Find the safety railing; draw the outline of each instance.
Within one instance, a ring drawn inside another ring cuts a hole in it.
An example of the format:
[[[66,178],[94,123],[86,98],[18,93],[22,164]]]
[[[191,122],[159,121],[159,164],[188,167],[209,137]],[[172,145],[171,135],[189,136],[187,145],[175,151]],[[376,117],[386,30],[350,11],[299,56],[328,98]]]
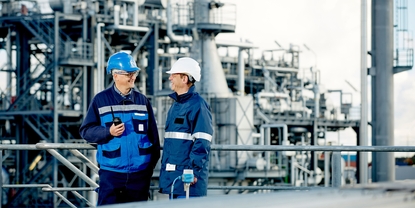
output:
[[[80,191],[93,191],[98,187],[97,183],[80,170],[66,158],[59,153],[58,150],[68,150],[83,163],[90,168],[93,173],[98,173],[99,168],[78,150],[97,150],[93,144],[80,144],[58,143],[39,143],[31,145],[26,144],[0,145],[0,165],[2,165],[3,157],[3,150],[15,150],[19,151],[44,150],[48,152],[69,169],[80,178],[84,180],[91,187],[53,187],[49,184],[12,184],[4,185],[1,173],[0,176],[0,187],[5,188],[42,188],[42,191],[52,192],[64,201],[71,207],[77,207],[64,197],[60,192],[63,191],[71,191],[77,197],[86,202],[89,206],[94,207],[94,204],[77,192]],[[337,188],[341,186],[341,151],[368,152],[415,152],[415,146],[302,146],[256,145],[212,145],[211,148],[214,151],[315,151],[332,152],[332,187]],[[209,186],[208,189],[223,189],[270,190],[303,190],[310,189],[310,187],[285,187],[269,186],[264,187],[244,186]],[[0,207],[2,198],[2,191],[0,191]],[[312,188],[325,188],[323,187],[311,187]],[[328,171],[327,167],[324,171]]]

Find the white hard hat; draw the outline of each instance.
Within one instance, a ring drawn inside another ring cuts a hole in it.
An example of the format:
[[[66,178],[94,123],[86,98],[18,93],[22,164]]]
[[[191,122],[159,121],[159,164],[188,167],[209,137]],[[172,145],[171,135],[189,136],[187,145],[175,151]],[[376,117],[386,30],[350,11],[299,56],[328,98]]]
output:
[[[196,81],[200,81],[201,75],[201,70],[198,62],[191,58],[185,57],[177,60],[173,65],[170,71],[165,72],[169,74],[180,73],[184,73],[189,75],[193,77]]]

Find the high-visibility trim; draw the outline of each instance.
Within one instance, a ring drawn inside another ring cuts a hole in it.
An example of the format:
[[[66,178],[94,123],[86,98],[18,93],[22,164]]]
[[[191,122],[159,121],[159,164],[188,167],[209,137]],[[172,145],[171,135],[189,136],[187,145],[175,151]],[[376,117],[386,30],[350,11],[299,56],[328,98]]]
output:
[[[209,141],[210,143],[212,140],[212,135],[205,133],[201,132],[197,132],[192,135],[195,139],[204,139]]]
[[[131,105],[115,105],[102,107],[98,109],[100,114],[104,114],[110,112],[111,112],[111,106],[114,112],[125,111],[147,111],[147,109],[146,105],[139,105],[133,104]]]
[[[186,140],[192,140],[192,141],[196,139],[204,139],[210,142],[211,142],[212,138],[212,135],[206,133],[200,132],[194,133],[192,136],[190,133],[176,132],[165,132],[165,138],[181,139]]]
[[[192,140],[192,141],[194,140],[190,133],[176,132],[165,132],[165,136],[163,137],[168,138],[179,139],[188,140]]]

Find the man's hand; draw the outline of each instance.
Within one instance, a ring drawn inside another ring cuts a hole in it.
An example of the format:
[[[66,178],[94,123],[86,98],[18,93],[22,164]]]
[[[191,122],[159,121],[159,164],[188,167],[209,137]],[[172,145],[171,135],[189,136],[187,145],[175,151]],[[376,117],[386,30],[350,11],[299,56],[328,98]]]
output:
[[[196,183],[197,183],[197,179],[198,178],[194,177],[194,181],[189,185],[192,185]]]
[[[122,135],[123,131],[124,133],[125,128],[124,123],[122,123],[116,126],[113,124],[111,125],[110,130],[110,134],[115,137],[118,136]]]

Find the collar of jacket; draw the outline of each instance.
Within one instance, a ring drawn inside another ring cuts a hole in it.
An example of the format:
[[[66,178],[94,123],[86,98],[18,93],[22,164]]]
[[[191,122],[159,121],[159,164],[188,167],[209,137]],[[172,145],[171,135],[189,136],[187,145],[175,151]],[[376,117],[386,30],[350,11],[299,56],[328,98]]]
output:
[[[190,87],[187,93],[180,95],[179,95],[175,92],[169,95],[169,96],[177,102],[184,102],[190,98],[194,93],[195,91],[195,87],[194,85]]]
[[[130,93],[125,96],[123,96],[118,92],[117,91],[115,88],[115,84],[113,84],[111,88],[111,90],[117,103],[120,103],[126,100],[134,100],[134,96],[133,89],[134,91],[133,87],[130,92]]]

